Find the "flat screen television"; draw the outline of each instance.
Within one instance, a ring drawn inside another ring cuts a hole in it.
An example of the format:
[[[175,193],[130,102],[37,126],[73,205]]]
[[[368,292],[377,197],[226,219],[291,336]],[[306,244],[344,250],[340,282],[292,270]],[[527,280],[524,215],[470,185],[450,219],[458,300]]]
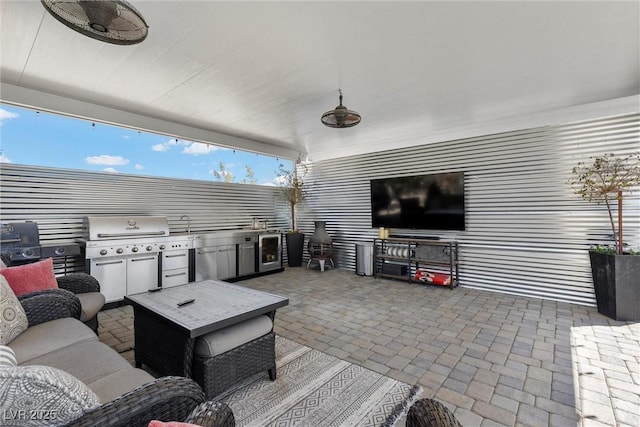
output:
[[[434,230],[465,230],[464,176],[464,172],[453,172],[452,173],[430,174],[370,180],[371,198],[372,226],[377,227]]]

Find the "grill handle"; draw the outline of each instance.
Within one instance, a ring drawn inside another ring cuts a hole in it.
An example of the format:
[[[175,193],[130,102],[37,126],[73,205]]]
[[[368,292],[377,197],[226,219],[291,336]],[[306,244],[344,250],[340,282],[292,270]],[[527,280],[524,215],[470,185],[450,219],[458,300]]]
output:
[[[14,243],[21,242],[21,239],[17,238],[19,239],[5,239],[0,241],[2,243]]]
[[[105,262],[96,263],[96,266],[110,265],[113,264],[120,264],[124,262],[121,260],[117,261]]]
[[[165,273],[165,278],[175,277],[185,275],[187,274],[184,272],[180,272],[182,273],[166,274]]]
[[[134,233],[98,233],[96,237],[103,238],[110,238],[131,237],[136,237],[159,236],[166,236],[165,231],[158,231],[156,232]]]

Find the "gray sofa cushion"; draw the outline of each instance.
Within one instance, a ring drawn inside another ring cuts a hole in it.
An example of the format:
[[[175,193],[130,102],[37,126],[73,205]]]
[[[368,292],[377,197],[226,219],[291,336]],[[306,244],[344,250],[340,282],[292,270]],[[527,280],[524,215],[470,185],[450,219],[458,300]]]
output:
[[[262,315],[205,335],[196,339],[194,354],[203,357],[212,357],[226,352],[241,345],[254,340],[270,332],[273,328],[273,324],[270,317]]]
[[[91,329],[76,319],[68,318],[62,318],[30,327],[11,342],[9,346],[15,351],[19,365],[61,348],[86,340],[97,341],[97,337]]]
[[[112,373],[127,369],[132,369],[131,365],[121,356],[115,351],[106,345],[100,342],[92,340],[87,340],[53,351],[27,362],[28,365],[43,365],[55,367],[69,373],[86,384],[89,384]]]
[[[80,293],[76,294],[81,304],[81,315],[80,320],[84,322],[92,318],[101,310],[105,303],[105,299],[104,295],[98,292],[89,292],[87,293]]]
[[[93,382],[87,384],[89,388],[97,394],[103,404],[108,402],[144,384],[154,380],[155,378],[145,371],[140,369],[136,369],[129,366],[129,368],[118,371],[103,377]]]
[[[0,369],[0,411],[3,415],[2,426],[45,426],[65,424],[79,417],[89,410],[96,408],[100,404],[98,396],[84,384],[66,372],[47,366],[17,366],[9,367],[5,366]]]

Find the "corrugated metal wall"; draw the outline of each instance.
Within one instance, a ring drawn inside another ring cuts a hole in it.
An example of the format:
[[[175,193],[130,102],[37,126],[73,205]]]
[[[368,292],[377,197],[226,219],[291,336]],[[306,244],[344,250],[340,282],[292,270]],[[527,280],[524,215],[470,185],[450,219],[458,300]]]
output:
[[[313,233],[313,220],[324,220],[336,246],[335,261],[340,268],[355,268],[355,243],[370,240],[378,234],[371,226],[369,179],[405,175],[465,171],[466,231],[458,233],[397,231],[409,234],[456,238],[460,243],[460,285],[464,286],[591,305],[595,303],[587,253],[589,245],[603,241],[610,232],[604,207],[586,203],[572,193],[566,183],[576,162],[607,152],[624,154],[640,150],[640,115],[634,114],[576,123],[503,133],[324,161],[310,165],[307,181],[311,195],[301,210],[300,228],[307,234]],[[190,215],[193,232],[248,227],[252,217],[258,217],[279,228],[288,228],[288,211],[273,187],[171,179],[1,164],[0,217],[1,222],[31,220],[39,222],[43,243],[72,241],[82,236],[82,217],[89,215],[163,215],[169,217],[172,231],[182,231],[187,227],[180,215]],[[625,240],[636,246],[640,245],[640,195],[636,194],[625,202]]]
[[[39,225],[41,244],[71,242],[83,237],[82,222],[84,216],[123,215],[159,215],[168,216],[171,232],[186,231],[188,221],[179,219],[183,215],[190,216],[192,232],[244,228],[249,227],[253,217],[268,221],[270,227],[283,229],[288,227],[287,207],[281,201],[278,188],[266,186],[174,179],[47,168],[8,164],[0,164],[0,222],[36,221]],[[82,268],[82,260],[67,260],[74,263],[67,268],[74,270]]]
[[[577,123],[510,132],[324,161],[313,164],[306,179],[312,189],[307,205],[307,220],[300,223],[307,233],[313,230],[312,220],[324,220],[336,246],[336,261],[342,267],[355,268],[355,242],[371,240],[378,232],[371,228],[369,179],[417,174],[465,171],[466,231],[449,233],[406,230],[391,230],[397,233],[455,238],[460,242],[460,284],[464,286],[590,305],[595,304],[587,250],[589,246],[606,238],[611,232],[606,211],[602,206],[586,203],[573,194],[566,183],[575,164],[591,156],[611,152],[622,155],[640,150],[640,116],[635,114]],[[640,197],[637,192],[625,202],[625,240],[638,248],[640,242]]]

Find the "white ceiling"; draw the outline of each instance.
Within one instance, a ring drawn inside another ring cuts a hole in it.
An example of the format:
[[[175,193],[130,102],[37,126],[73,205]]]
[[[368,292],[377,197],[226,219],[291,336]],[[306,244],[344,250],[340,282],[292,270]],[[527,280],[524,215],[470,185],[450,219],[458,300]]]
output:
[[[639,1],[575,1],[489,2],[485,1],[273,2],[163,1],[130,0],[150,24],[148,39],[135,46],[118,46],[97,41],[70,30],[47,13],[38,1],[0,1],[2,100],[45,108],[49,99],[64,99],[62,111],[174,134],[276,154],[307,153],[312,160],[382,150],[394,146],[418,144],[446,131],[572,106],[638,95],[640,91]],[[350,129],[332,129],[321,125],[320,114],[338,105],[338,87],[343,89],[345,106],[362,114],[362,124]]]

